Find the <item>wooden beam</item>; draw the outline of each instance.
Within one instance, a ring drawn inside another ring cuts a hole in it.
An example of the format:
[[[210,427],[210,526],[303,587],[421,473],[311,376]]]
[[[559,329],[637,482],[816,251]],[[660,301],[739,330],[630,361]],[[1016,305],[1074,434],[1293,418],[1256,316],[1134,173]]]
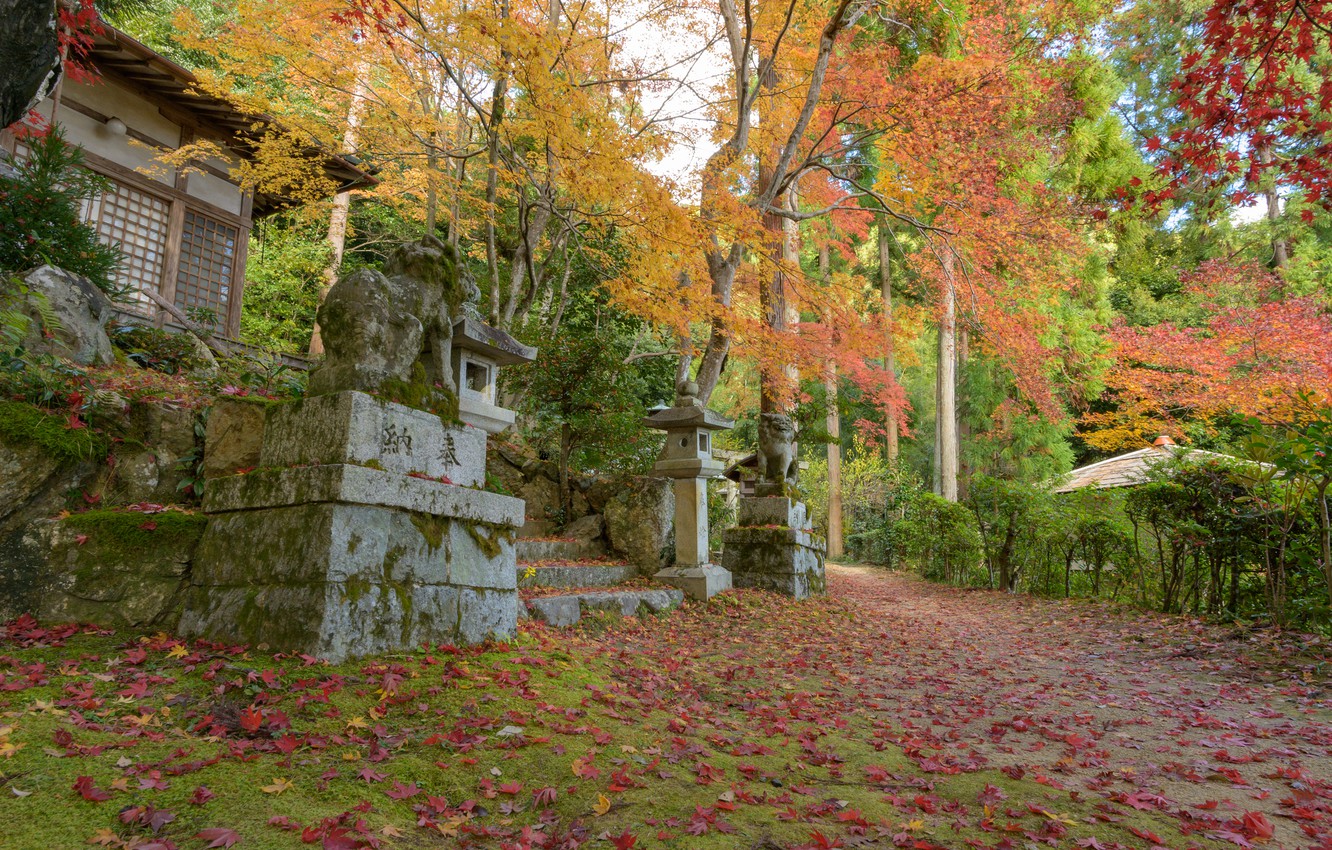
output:
[[[190,206],[208,215],[233,226],[247,228],[251,226],[251,221],[179,190],[172,186],[148,179],[131,169],[91,152],[84,150],[85,162],[95,171],[104,175],[123,182],[147,193],[156,195],[167,200],[183,200]]]

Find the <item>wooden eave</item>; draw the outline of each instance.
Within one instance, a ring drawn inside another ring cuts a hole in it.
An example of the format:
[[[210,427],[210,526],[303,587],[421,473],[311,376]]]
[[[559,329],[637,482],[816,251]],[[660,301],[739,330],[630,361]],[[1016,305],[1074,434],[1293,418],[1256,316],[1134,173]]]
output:
[[[125,86],[156,105],[165,117],[195,131],[198,135],[224,142],[241,157],[252,157],[258,139],[268,127],[280,128],[280,124],[269,115],[246,115],[226,101],[203,91],[195,75],[123,32],[102,21],[102,32],[94,36],[87,62],[101,75]],[[344,158],[312,144],[305,151],[309,156],[322,158],[324,175],[336,185],[338,192],[373,186],[378,182],[372,175]],[[265,215],[295,204],[292,199],[256,192],[253,208],[256,216]]]

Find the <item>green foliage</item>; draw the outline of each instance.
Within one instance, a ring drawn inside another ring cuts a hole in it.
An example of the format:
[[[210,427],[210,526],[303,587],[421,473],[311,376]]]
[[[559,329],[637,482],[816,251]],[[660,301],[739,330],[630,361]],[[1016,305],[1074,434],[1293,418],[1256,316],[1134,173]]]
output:
[[[287,215],[265,221],[252,238],[246,267],[246,286],[241,317],[241,340],[261,348],[291,354],[303,354],[308,350],[318,303],[318,295],[330,257],[330,247],[320,226]]]
[[[170,332],[162,329],[130,323],[126,324],[114,324],[107,328],[108,335],[114,346],[124,352],[126,357],[140,366],[169,374],[176,374],[204,365],[196,361],[195,346],[185,334]]]
[[[14,446],[37,445],[50,457],[63,462],[73,462],[104,459],[109,451],[109,443],[103,435],[87,427],[72,428],[68,419],[23,402],[0,400],[0,439]]]
[[[102,244],[93,228],[81,220],[81,204],[106,189],[106,182],[83,167],[83,154],[80,148],[65,143],[62,132],[56,126],[44,136],[29,139],[29,157],[15,166],[16,176],[0,176],[0,274],[20,273],[44,264],[50,264],[86,277],[108,294],[117,295],[114,275],[121,260],[119,248]]]
[[[916,567],[924,578],[961,585],[974,584],[984,579],[983,557],[984,547],[972,513],[964,506],[928,492],[918,492],[907,502],[905,515],[896,528],[900,547],[905,560]]]

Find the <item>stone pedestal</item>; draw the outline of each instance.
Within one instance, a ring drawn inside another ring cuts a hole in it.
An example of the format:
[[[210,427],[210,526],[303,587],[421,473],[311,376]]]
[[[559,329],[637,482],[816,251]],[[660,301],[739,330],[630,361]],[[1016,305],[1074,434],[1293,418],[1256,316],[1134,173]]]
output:
[[[737,527],[726,530],[723,566],[730,570],[735,587],[750,587],[775,591],[801,599],[826,592],[824,561],[826,542],[813,534],[804,504],[786,497],[742,497],[738,502]]]
[[[437,416],[354,392],[343,392],[271,408],[266,417],[260,468],[249,473],[210,480],[203,505],[210,521],[195,556],[181,633],[311,654],[334,660],[441,642],[472,643],[513,634],[518,606],[513,536],[525,517],[522,500],[470,488],[484,481],[485,433],[471,427],[443,424]]]

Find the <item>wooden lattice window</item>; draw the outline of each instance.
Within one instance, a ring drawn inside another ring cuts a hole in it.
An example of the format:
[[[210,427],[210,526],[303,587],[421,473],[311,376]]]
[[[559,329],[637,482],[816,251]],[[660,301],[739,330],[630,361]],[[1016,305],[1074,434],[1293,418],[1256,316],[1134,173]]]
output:
[[[101,241],[121,249],[124,259],[114,278],[120,286],[129,290],[127,306],[136,312],[151,316],[159,308],[142,293],[145,289],[159,290],[168,240],[169,202],[112,180],[112,190],[86,202],[84,218],[95,228]]]
[[[177,307],[186,312],[196,308],[211,310],[217,318],[217,327],[220,331],[226,325],[239,233],[238,229],[193,211],[187,211],[184,218],[179,265],[174,300]]]

